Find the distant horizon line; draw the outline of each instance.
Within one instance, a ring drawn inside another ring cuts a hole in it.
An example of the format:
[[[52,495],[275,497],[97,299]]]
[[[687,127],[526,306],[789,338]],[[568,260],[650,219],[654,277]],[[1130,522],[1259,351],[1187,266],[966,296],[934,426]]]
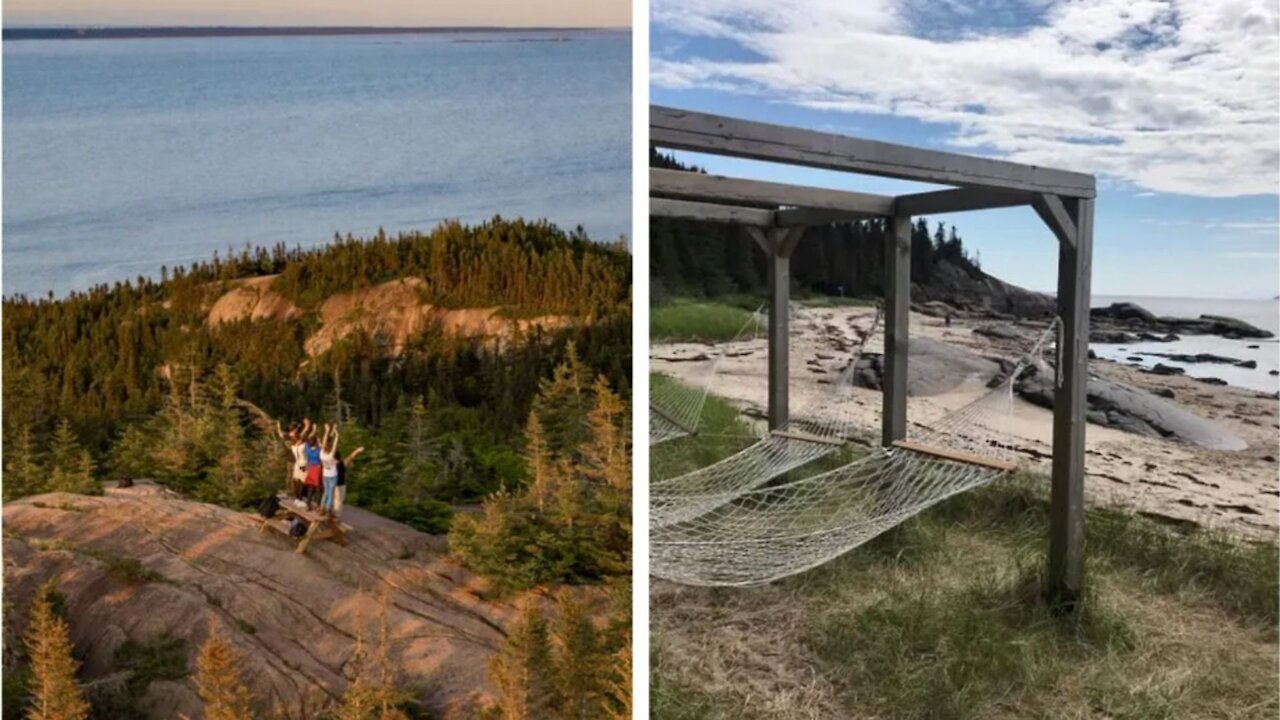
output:
[[[6,40],[58,39],[63,40],[88,39],[167,38],[231,36],[293,36],[403,34],[445,34],[486,32],[505,33],[558,32],[631,32],[631,26],[531,26],[505,25],[417,25],[407,26],[385,25],[192,25],[83,24],[60,24],[4,25],[0,37]]]

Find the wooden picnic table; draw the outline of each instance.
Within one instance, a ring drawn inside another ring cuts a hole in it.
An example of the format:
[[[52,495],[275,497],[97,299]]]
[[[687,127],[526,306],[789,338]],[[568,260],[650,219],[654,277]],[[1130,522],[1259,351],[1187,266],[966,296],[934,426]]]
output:
[[[271,518],[262,518],[262,532],[272,529],[297,542],[296,553],[304,553],[312,541],[329,539],[343,546],[347,544],[346,534],[352,527],[322,512],[296,507],[294,498],[282,494],[278,496],[279,508],[275,516]],[[300,538],[293,537],[289,532],[290,520],[296,517],[308,526],[305,534]]]

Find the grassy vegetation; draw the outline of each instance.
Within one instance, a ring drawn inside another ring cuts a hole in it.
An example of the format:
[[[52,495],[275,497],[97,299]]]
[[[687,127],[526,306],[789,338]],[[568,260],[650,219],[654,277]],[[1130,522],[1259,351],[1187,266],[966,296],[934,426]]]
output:
[[[956,497],[819,569],[759,589],[697,589],[657,582],[653,591],[654,662],[652,719],[693,717],[780,718],[856,717],[861,718],[1275,718],[1280,709],[1276,676],[1280,557],[1275,541],[1257,542],[1200,529],[1173,527],[1115,509],[1088,510],[1088,591],[1081,611],[1063,617],[1050,612],[1040,598],[1047,529],[1047,484],[1038,477],[1020,477]]]
[[[684,341],[720,341],[734,339],[752,319],[752,310],[759,306],[758,301],[748,309],[726,300],[708,301],[696,301],[684,299],[678,299],[669,303],[653,307],[650,313],[650,330],[651,340],[659,342]]]
[[[702,408],[697,434],[668,441],[662,444],[660,452],[651,453],[651,474],[655,477],[674,477],[710,464],[751,444],[756,440],[755,432],[742,417],[737,409],[721,398],[709,393]],[[667,384],[677,383],[675,379],[659,373],[651,373],[650,378],[651,395]]]

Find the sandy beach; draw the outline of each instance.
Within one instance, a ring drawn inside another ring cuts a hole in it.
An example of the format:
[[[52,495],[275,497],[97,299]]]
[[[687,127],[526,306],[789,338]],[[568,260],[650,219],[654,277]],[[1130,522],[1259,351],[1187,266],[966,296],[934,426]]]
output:
[[[1189,522],[1245,534],[1274,535],[1279,527],[1280,495],[1277,482],[1277,436],[1280,402],[1273,396],[1238,387],[1209,385],[1188,377],[1151,374],[1133,366],[1106,360],[1091,360],[1089,369],[1094,377],[1141,391],[1174,394],[1169,402],[1203,420],[1243,449],[1229,450],[1200,447],[1191,442],[1147,436],[1090,423],[1087,430],[1086,491],[1090,502],[1121,505],[1175,524]],[[795,419],[813,418],[848,410],[868,444],[879,435],[881,394],[875,389],[847,388],[835,393],[830,384],[847,364],[860,332],[872,325],[873,308],[800,308],[793,321],[791,344],[791,409]],[[710,390],[739,406],[748,417],[761,418],[766,404],[766,345],[763,337],[733,343],[718,366]],[[924,424],[985,394],[987,378],[966,368],[932,370],[926,391],[909,398],[909,421]],[[1025,468],[1047,474],[1050,466],[1052,411],[1015,397],[1011,415],[1003,418],[995,429],[1008,435]],[[937,341],[988,358],[1015,358],[1027,343],[996,339],[973,332],[991,321],[955,318],[948,326],[943,319],[912,312],[910,337]],[[652,369],[691,382],[706,376],[707,362],[693,358],[710,355],[706,343],[657,344],[651,348]],[[867,341],[866,353],[881,353],[884,338],[879,331]],[[1028,336],[1041,330],[1028,324],[1020,329]]]

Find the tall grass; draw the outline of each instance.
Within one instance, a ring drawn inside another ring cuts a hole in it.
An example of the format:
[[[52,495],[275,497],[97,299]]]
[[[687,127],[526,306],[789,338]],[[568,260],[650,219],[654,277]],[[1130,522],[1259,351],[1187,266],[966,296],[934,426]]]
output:
[[[653,307],[650,312],[650,330],[651,340],[659,342],[686,341],[704,341],[713,342],[733,339],[745,328],[751,331],[752,311],[737,305],[721,302],[700,302],[688,300],[676,300],[669,303]]]
[[[1021,476],[952,498],[822,567],[764,588],[727,591],[657,586],[653,624],[664,637],[683,641],[658,644],[653,686],[661,691],[650,717],[662,720],[685,717],[686,702],[708,717],[763,718],[828,718],[834,705],[846,717],[975,720],[982,718],[1234,718],[1270,720],[1280,714],[1280,690],[1277,683],[1277,632],[1280,628],[1280,550],[1274,540],[1256,541],[1216,531],[1168,526],[1129,511],[1090,507],[1086,517],[1086,594],[1076,613],[1055,615],[1042,600],[1048,521],[1048,483],[1043,477]],[[796,682],[795,667],[812,667],[813,681]],[[784,667],[789,682],[777,682]]]

